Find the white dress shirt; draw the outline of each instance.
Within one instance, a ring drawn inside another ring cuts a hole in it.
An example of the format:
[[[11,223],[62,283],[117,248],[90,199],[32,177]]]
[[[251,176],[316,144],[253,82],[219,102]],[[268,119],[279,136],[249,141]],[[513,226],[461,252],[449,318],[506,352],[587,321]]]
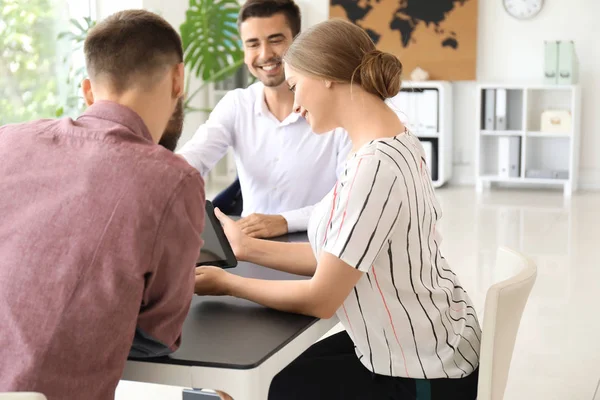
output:
[[[338,175],[342,171],[351,147],[351,143],[346,132],[340,128],[325,134],[315,134],[306,120],[296,113],[291,114],[281,122],[268,110],[264,97],[264,85],[258,82],[245,89],[236,89],[226,94],[213,110],[208,120],[178,152],[204,176],[226,153],[230,146],[234,149],[235,159],[243,197],[243,217],[252,213],[279,214],[286,219],[289,232],[306,230],[312,209],[335,185]]]

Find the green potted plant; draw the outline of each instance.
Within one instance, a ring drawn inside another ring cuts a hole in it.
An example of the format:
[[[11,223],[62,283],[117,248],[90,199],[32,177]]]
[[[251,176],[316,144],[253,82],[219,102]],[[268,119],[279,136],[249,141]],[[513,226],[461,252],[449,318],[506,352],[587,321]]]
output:
[[[238,0],[190,0],[185,22],[180,26],[180,33],[182,38],[184,51],[184,61],[189,73],[202,80],[202,84],[191,93],[189,91],[189,78],[186,93],[185,108],[186,112],[203,111],[207,112],[211,110],[195,108],[190,105],[195,96],[203,90],[207,84],[220,82],[234,75],[243,64],[243,52],[241,42],[238,34],[237,19],[240,8]]]
[[[56,111],[56,116],[60,117],[67,113],[80,114],[83,110],[85,105],[81,91],[81,83],[86,76],[86,72],[84,63],[78,66],[71,62],[71,53],[82,53],[83,44],[88,33],[95,25],[96,21],[89,17],[85,17],[80,20],[70,19],[71,28],[67,31],[60,32],[57,37],[58,40],[62,40],[69,41],[71,48],[69,54],[65,55],[63,59],[63,63],[68,65],[68,70],[66,84],[69,89],[64,105],[60,106]]]

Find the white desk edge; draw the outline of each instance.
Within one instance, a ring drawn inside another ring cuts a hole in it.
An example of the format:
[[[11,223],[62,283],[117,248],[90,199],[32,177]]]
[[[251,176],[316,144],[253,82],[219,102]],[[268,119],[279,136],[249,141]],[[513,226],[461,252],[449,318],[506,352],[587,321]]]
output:
[[[153,383],[191,388],[201,388],[219,390],[229,394],[236,400],[266,400],[270,384],[274,376],[312,345],[331,330],[339,322],[335,315],[333,318],[316,322],[256,368],[250,369],[236,369],[165,364],[140,361],[127,361],[122,378],[124,380]]]

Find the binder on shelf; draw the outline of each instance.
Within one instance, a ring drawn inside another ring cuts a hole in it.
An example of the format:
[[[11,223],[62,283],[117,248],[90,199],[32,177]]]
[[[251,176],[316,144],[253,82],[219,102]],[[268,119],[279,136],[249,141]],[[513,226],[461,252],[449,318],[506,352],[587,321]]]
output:
[[[421,144],[423,148],[425,155],[425,161],[429,169],[432,181],[437,181],[439,173],[438,168],[438,156],[439,152],[438,149],[439,143],[437,139],[429,139],[420,139]]]
[[[558,67],[557,84],[572,84],[577,83],[578,68],[574,45],[574,41],[560,41],[558,45]]]
[[[498,166],[499,176],[504,178],[519,177],[520,175],[520,137],[512,137],[504,136],[498,138]]]
[[[396,112],[400,111],[404,118],[403,122],[407,127],[411,131],[415,134],[418,134],[419,122],[418,123],[417,106],[415,96],[414,97],[415,92],[402,90],[395,99],[394,106],[398,107],[399,110],[395,110]]]
[[[526,178],[543,179],[558,179],[569,180],[569,170],[561,170],[539,169],[530,169],[526,171]]]
[[[389,102],[391,108],[402,117],[401,119],[408,129],[417,135],[424,134],[434,134],[439,132],[438,121],[439,106],[438,105],[439,98],[437,89],[413,89],[409,90],[403,90]]]
[[[496,89],[495,110],[496,113],[495,118],[495,130],[507,130],[507,89]]]
[[[419,118],[419,100],[422,93],[419,89],[408,93],[409,99],[409,108],[410,112],[409,119],[409,125],[412,126],[413,131],[418,135],[421,130],[422,130],[422,126],[421,122]]]
[[[424,89],[422,93],[417,97],[418,105],[419,132],[423,134],[438,133],[438,94],[437,90],[431,89]]]
[[[408,98],[402,90],[398,95],[393,98],[389,100],[389,104],[395,113],[397,113],[400,119],[404,124],[408,124],[409,119],[408,106]]]
[[[557,41],[545,41],[544,64],[544,82],[547,84],[554,84],[558,83],[558,58],[559,46]]]
[[[484,105],[485,103],[484,116],[484,130],[495,130],[495,89],[485,89],[485,100]]]
[[[431,141],[425,140],[421,140],[421,143],[423,147],[425,155],[425,160],[426,164],[430,171],[431,174],[431,169],[433,157],[433,146]]]

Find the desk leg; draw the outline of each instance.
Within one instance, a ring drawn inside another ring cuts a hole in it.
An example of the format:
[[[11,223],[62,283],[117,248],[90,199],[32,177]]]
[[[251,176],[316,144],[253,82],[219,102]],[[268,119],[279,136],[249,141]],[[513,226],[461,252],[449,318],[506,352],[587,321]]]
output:
[[[218,400],[221,398],[215,393],[198,390],[184,389],[182,395],[182,400]],[[247,393],[250,399],[255,399],[266,400],[268,396],[268,388],[266,393],[264,393],[264,389],[253,387],[257,391],[254,393]],[[239,400],[244,400],[243,398]]]
[[[182,395],[182,400],[217,400],[221,398],[215,393],[206,392],[199,390],[192,390],[184,389]]]

